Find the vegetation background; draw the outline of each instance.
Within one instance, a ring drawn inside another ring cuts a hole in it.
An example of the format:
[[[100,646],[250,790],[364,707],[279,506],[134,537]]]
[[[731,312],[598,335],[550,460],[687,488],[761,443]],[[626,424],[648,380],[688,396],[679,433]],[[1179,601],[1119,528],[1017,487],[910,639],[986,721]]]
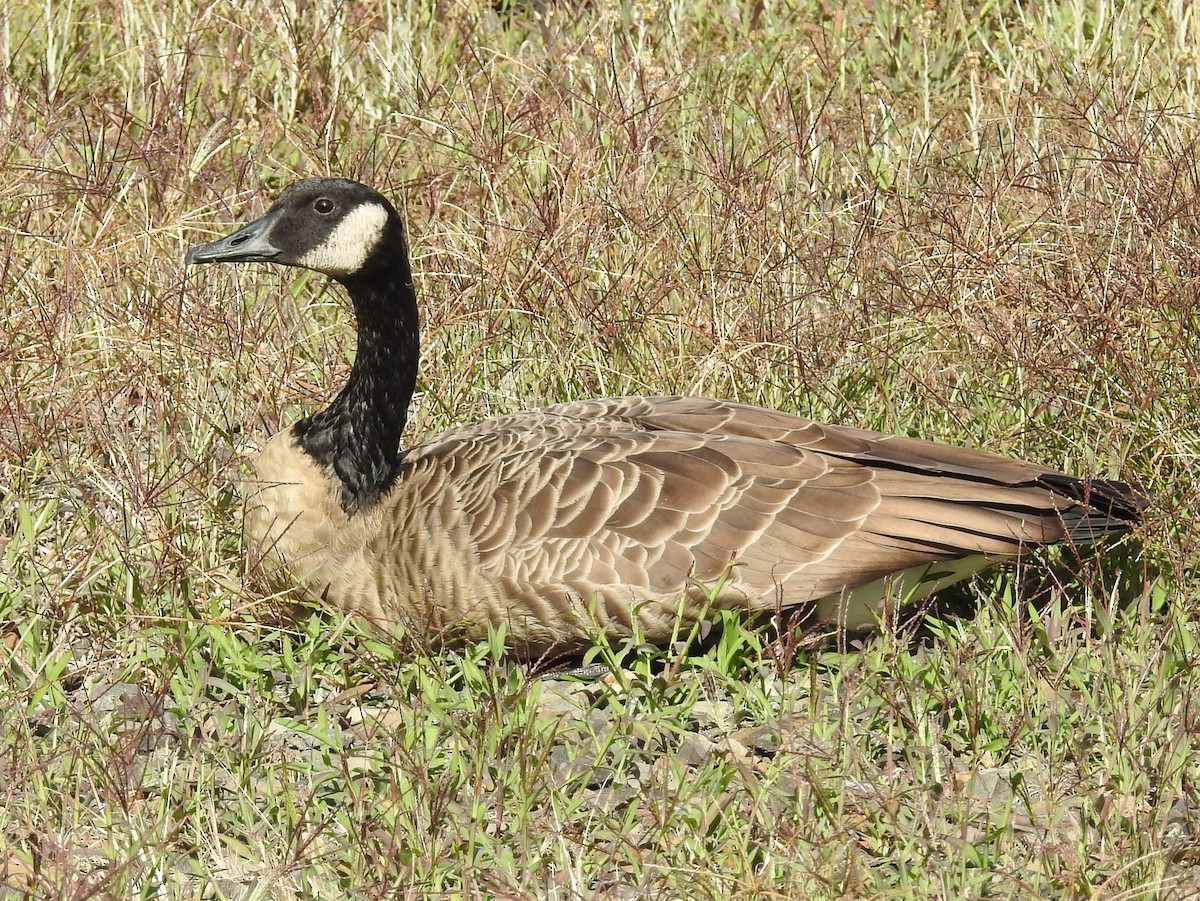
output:
[[[1200,23],[1185,1],[1039,3],[555,0],[268,3],[7,0],[0,12],[0,892],[39,898],[1186,898],[1200,893],[1200,704],[1197,637],[1200,212]],[[977,615],[894,622],[874,639],[826,641],[730,627],[708,652],[598,647],[603,680],[547,678],[504,660],[499,644],[437,652],[413,636],[383,639],[334,614],[295,616],[246,569],[230,476],[248,448],[332,395],[350,365],[354,333],[341,294],[322,279],[259,266],[185,272],[184,250],[254,216],[293,178],[326,173],[358,177],[396,198],[409,221],[426,337],[412,437],[531,404],[604,394],[681,392],[738,398],[839,422],[995,449],[1074,472],[1141,479],[1158,497],[1139,538],[1065,576],[1061,568],[1006,569],[972,585]]]

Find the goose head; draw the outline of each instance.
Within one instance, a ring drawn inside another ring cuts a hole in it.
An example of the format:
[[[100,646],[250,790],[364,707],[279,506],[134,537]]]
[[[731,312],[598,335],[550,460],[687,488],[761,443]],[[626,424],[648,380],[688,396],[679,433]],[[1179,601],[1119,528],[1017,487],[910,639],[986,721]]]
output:
[[[318,271],[343,282],[389,264],[405,268],[403,232],[400,218],[391,203],[374,189],[354,181],[337,178],[311,178],[295,183],[284,190],[266,213],[224,238],[190,249],[185,260],[189,264],[245,262],[268,262]]]

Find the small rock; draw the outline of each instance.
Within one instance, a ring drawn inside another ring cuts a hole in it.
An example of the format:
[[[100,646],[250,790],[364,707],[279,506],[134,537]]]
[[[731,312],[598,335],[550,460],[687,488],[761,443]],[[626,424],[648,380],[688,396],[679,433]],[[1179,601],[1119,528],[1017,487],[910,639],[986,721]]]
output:
[[[707,700],[699,700],[692,706],[692,716],[704,727],[714,727],[721,731],[726,731],[733,721],[735,712],[734,706],[731,702],[724,700],[711,701]]]
[[[641,792],[641,786],[636,784],[608,785],[597,791],[591,801],[593,805],[606,812],[611,812],[623,805],[636,796]]]
[[[1167,839],[1173,841],[1186,841],[1195,838],[1196,828],[1197,810],[1186,797],[1179,797],[1168,812],[1165,825],[1164,834]]]
[[[726,743],[729,753],[734,760],[739,763],[748,764],[753,762],[752,756],[748,748],[740,741],[736,738],[732,736],[726,739]]]
[[[137,708],[147,706],[139,703],[141,699],[141,688],[138,684],[118,682],[99,685],[92,689],[86,703],[89,709],[99,716],[103,716],[119,712],[133,714],[137,713]]]
[[[537,701],[537,711],[539,717],[548,718],[575,718],[581,713],[581,707],[576,697],[576,686],[568,683],[543,683]]]
[[[597,743],[602,744],[606,742],[614,729],[611,712],[607,709],[598,709],[592,708],[587,715],[587,726]]]
[[[719,752],[718,744],[705,736],[698,733],[687,733],[682,740],[676,753],[676,757],[683,765],[691,767],[701,767],[707,764],[714,754]]]
[[[574,783],[589,789],[598,789],[612,783],[616,776],[614,769],[604,765],[598,765],[593,757],[586,753],[582,754],[574,753],[565,746],[559,745],[552,750],[549,757],[549,765],[557,783],[563,785]]]
[[[739,730],[731,737],[746,747],[766,756],[773,756],[780,748],[782,743],[779,728],[773,725],[760,725]]]

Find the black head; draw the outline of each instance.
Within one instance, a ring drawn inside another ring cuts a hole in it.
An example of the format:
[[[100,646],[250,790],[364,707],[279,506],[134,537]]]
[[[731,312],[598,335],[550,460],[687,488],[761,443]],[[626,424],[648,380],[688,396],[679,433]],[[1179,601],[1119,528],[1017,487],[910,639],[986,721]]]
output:
[[[403,255],[403,241],[400,220],[393,206],[375,190],[355,181],[335,178],[313,178],[300,181],[286,188],[265,214],[226,237],[191,249],[185,258],[188,264],[223,262],[270,262],[310,269],[341,279],[353,276],[367,268],[378,254],[393,255],[388,246],[392,241]]]

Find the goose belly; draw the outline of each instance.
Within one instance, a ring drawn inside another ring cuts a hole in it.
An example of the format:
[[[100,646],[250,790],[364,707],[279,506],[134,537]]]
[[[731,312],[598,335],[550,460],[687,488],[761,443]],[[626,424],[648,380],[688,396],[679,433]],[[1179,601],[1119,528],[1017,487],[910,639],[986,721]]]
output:
[[[337,479],[301,449],[289,431],[272,438],[255,461],[253,475],[243,483],[245,535],[266,570],[286,568],[302,586],[307,599],[365,616],[385,629],[400,623],[435,636],[449,629],[473,638],[486,634],[488,625],[503,622],[506,602],[495,582],[480,574],[470,552],[470,546],[455,510],[423,474],[400,482],[376,505],[348,516],[341,506]]]

